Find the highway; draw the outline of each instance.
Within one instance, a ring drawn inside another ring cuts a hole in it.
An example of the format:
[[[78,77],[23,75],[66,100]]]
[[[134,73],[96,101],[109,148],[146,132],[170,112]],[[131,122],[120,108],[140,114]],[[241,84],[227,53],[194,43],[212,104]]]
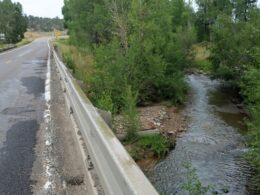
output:
[[[48,51],[47,38],[39,39],[30,44],[20,48],[0,54],[0,138],[0,194],[29,194],[30,190],[30,176],[35,158],[34,152],[34,148],[36,144],[36,135],[42,121],[45,102],[43,95],[45,86],[46,69],[46,65],[48,57]]]

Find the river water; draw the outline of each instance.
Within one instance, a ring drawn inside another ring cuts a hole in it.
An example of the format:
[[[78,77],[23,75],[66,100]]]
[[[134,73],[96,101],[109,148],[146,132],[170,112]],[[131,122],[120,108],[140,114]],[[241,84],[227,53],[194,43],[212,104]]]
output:
[[[244,195],[249,193],[247,190],[247,184],[251,174],[250,167],[242,157],[247,150],[244,141],[243,131],[245,131],[245,126],[243,123],[243,115],[240,111],[230,100],[228,96],[221,92],[221,86],[220,82],[216,80],[212,80],[208,77],[204,75],[192,75],[187,76],[187,81],[190,87],[191,92],[190,96],[190,100],[183,112],[189,117],[189,124],[186,132],[177,139],[176,146],[174,150],[161,162],[156,166],[153,172],[150,176],[151,181],[159,192],[166,194],[184,194],[182,185],[187,182],[187,178],[184,173],[188,171],[183,166],[189,162],[196,169],[196,173],[203,186],[211,186],[216,194]]]

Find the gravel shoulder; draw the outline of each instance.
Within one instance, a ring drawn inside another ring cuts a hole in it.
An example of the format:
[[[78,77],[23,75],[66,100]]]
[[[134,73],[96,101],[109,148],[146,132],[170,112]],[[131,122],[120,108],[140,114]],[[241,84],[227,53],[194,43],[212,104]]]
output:
[[[86,155],[84,151],[83,146],[80,140],[80,136],[71,116],[63,93],[64,93],[60,83],[59,77],[56,71],[55,65],[52,61],[51,70],[51,97],[52,97],[50,105],[50,119],[49,124],[43,123],[37,135],[37,145],[35,149],[36,157],[37,160],[34,162],[33,171],[31,177],[33,193],[36,194],[66,194],[70,195],[96,194],[93,185],[94,185],[89,172],[87,172],[87,166]]]

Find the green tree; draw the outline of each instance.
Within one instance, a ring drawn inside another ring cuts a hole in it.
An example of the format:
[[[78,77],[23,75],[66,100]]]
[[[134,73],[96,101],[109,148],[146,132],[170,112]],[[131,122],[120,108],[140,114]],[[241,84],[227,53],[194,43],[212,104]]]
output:
[[[53,29],[59,30],[63,30],[64,28],[64,20],[62,19],[57,18],[59,17],[53,18],[47,18],[31,16],[31,15],[27,17],[28,27],[30,30],[34,31],[38,31],[49,32],[55,30]]]
[[[231,16],[232,12],[232,4],[230,0],[196,0],[196,2],[198,6],[198,10],[196,14],[196,25],[198,33],[198,40],[201,41],[210,41],[211,37],[211,28],[212,26],[215,22],[219,15],[223,15],[224,14],[230,16]]]
[[[2,0],[4,1],[0,1],[0,32],[4,34],[5,34],[5,41],[8,43],[14,43],[22,39],[26,30],[27,26],[27,24],[25,16],[23,15],[22,6],[20,3],[12,3],[11,0]]]
[[[249,19],[249,13],[251,9],[256,7],[257,0],[234,0],[232,1],[235,9],[234,10],[235,18],[238,20],[244,21],[248,21]]]
[[[64,3],[63,12],[66,26],[68,26],[71,40],[74,44],[81,46],[92,46],[92,44],[100,44],[106,42],[110,39],[110,35],[111,33],[109,28],[111,24],[110,16],[103,0],[87,0],[89,1],[81,0],[65,0]]]

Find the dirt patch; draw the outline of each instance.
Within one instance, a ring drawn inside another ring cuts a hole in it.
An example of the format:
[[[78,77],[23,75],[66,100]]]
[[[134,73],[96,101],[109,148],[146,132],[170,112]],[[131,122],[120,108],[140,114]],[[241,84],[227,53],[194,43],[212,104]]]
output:
[[[138,112],[140,121],[140,125],[141,127],[140,132],[144,132],[153,130],[157,130],[163,135],[174,138],[179,135],[179,133],[183,132],[185,130],[187,123],[187,117],[183,114],[182,109],[181,107],[178,108],[174,106],[167,107],[167,106],[166,106],[158,104],[152,106],[140,107],[138,108]],[[122,115],[118,115],[114,117],[114,121],[113,125],[116,133],[120,138],[122,136],[121,135],[125,134],[124,124]]]
[[[181,111],[184,110],[180,107],[170,106],[165,106],[163,102],[162,104],[157,104],[149,106],[143,107],[138,107],[138,111],[140,122],[140,134],[153,134],[155,133],[160,134],[170,140],[171,143],[174,147],[175,143],[176,137],[180,135],[186,128],[187,124],[187,119],[186,115]],[[138,159],[135,159],[137,163],[144,172],[147,172],[153,168],[163,157],[159,157],[154,155],[154,153],[146,150],[140,150],[138,151],[134,151],[134,153],[137,152]],[[122,140],[125,134],[124,124],[122,115],[118,115],[114,117],[114,129],[118,138]],[[125,146],[127,150],[133,152],[132,147],[132,143]],[[130,154],[134,157],[136,154]]]

